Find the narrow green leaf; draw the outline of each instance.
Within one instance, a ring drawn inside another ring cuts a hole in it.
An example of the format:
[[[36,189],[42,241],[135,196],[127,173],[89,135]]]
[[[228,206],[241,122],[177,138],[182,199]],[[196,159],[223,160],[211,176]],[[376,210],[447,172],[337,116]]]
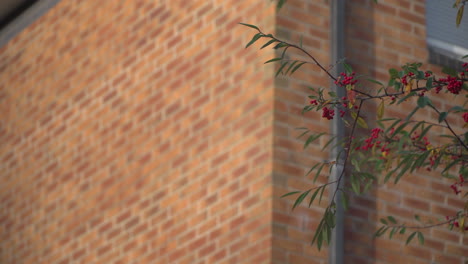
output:
[[[416,219],[419,223],[421,220],[419,215],[418,215],[414,215],[415,221]]]
[[[424,236],[422,232],[418,231],[418,232],[417,234],[420,245],[424,245]]]
[[[322,163],[316,163],[306,174],[305,176],[308,176],[315,168],[321,164]]]
[[[321,132],[323,133],[315,134],[310,135],[304,144],[304,147],[302,148],[306,149],[309,145],[311,143],[319,138],[323,135],[325,134],[325,132]]]
[[[264,64],[270,63],[273,62],[282,60],[282,58],[273,58],[275,59],[271,59],[265,62]]]
[[[463,59],[468,58],[468,53],[467,55],[465,55],[461,58]]]
[[[301,194],[296,200],[292,208],[293,209],[303,201],[310,192],[311,190],[310,188],[309,190]]]
[[[343,63],[343,68],[344,66],[345,71],[347,74],[351,74],[353,71],[352,67],[348,64],[347,63]]]
[[[292,69],[291,74],[291,75],[296,71],[303,65],[307,63],[308,62],[302,62],[298,64]]]
[[[322,163],[317,172],[313,180],[314,184],[315,183],[319,176],[323,168],[326,164],[327,163]]]
[[[406,241],[406,245],[408,245],[417,233],[418,232],[413,232],[408,238]]]
[[[347,194],[343,192],[342,196],[341,197],[342,207],[343,205],[344,210],[347,210],[349,207],[349,200],[347,195],[345,195]]]
[[[425,151],[424,153],[420,154],[418,158],[415,161],[413,165],[410,170],[410,172],[412,172],[416,169],[422,166],[423,165],[425,160],[426,160],[430,153],[430,151]]]
[[[360,186],[359,179],[353,174],[351,174],[351,181],[352,189],[356,194],[360,194]]]
[[[383,226],[379,228],[374,235],[374,236],[379,237],[381,236],[385,233],[386,229],[385,231],[386,226]]]
[[[298,136],[297,139],[299,139],[303,136],[310,132],[311,131],[307,130],[305,131]]]
[[[246,46],[245,48],[247,48],[254,43],[261,37],[262,37],[262,33],[259,33],[255,34],[251,40]]]
[[[290,64],[288,68],[284,74],[287,75],[288,73],[294,66],[298,61],[294,61],[291,63]]]
[[[309,202],[309,206],[310,208],[313,203],[319,192],[321,188],[324,188],[324,186],[317,188],[311,197]]]
[[[284,67],[288,64],[288,62],[284,62],[279,68],[275,75],[275,77],[279,75],[282,71]]]
[[[260,49],[262,49],[270,45],[275,42],[277,41],[275,39],[271,39],[271,40],[264,44]]]
[[[398,228],[397,227],[393,227],[389,235],[389,239],[392,239],[393,235],[398,231]]]
[[[326,188],[322,188],[320,194],[319,199],[319,203],[320,205],[323,195],[323,194]]]
[[[246,26],[252,28],[253,28],[259,31],[259,28],[257,26],[249,24],[244,23],[240,23],[238,24]]]
[[[403,175],[409,170],[411,166],[411,162],[407,162],[406,166],[402,169],[401,169],[399,174],[396,177],[394,181],[395,184],[398,183],[398,182]]]
[[[326,149],[328,146],[328,145],[332,143],[336,137],[337,136],[334,136],[330,138],[331,139],[327,141],[327,142],[322,149],[322,151]]]
[[[382,224],[387,225],[388,225],[388,223],[386,219],[382,218],[381,217],[380,221]]]
[[[294,192],[290,192],[285,194],[280,197],[281,198],[282,198],[292,195],[299,193],[301,192],[299,191],[292,191]]]
[[[396,219],[392,216],[388,216],[387,219],[393,224],[397,224],[397,223]]]

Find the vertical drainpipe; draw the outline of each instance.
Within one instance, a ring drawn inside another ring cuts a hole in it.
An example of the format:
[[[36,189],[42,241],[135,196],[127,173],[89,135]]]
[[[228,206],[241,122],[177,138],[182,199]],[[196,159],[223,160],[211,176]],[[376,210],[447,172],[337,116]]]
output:
[[[334,66],[331,71],[332,76],[337,76],[345,69],[341,63],[336,63],[344,58],[344,9],[346,0],[332,0],[330,10],[330,54],[331,62]],[[329,248],[329,264],[344,264],[344,212],[341,200],[341,192],[338,192],[335,197],[336,211],[336,225],[332,235],[332,241]],[[338,179],[343,171],[344,152],[342,147],[338,147],[333,149],[330,154],[330,159],[334,161],[339,153],[340,156],[332,170],[331,174],[330,181],[334,181]],[[345,127],[343,121],[336,115],[331,124],[331,133],[336,136],[334,142],[336,146],[338,142],[343,142],[345,135]],[[332,79],[330,85],[336,93],[339,98],[345,96],[345,91],[342,89],[338,89]],[[336,183],[329,186],[333,190],[339,187]],[[343,186],[344,177],[339,184]],[[333,191],[329,194],[332,199]]]

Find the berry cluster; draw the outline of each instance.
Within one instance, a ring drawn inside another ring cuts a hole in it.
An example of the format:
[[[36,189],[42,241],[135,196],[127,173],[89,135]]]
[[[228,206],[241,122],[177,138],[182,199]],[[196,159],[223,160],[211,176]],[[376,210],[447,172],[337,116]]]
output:
[[[453,94],[459,94],[462,88],[463,82],[456,77],[450,76],[445,77],[447,78],[442,78],[438,80],[441,82],[443,82],[447,84],[447,89]],[[439,86],[435,88],[437,93],[443,88]]]
[[[414,73],[412,72],[410,72],[408,73],[401,78],[401,83],[406,86],[407,84],[408,86],[408,78],[410,79],[414,77]]]
[[[355,78],[355,72],[353,72],[349,75],[348,75],[345,73],[341,73],[337,80],[335,80],[335,84],[342,86],[353,85],[357,83],[357,80],[353,78]]]
[[[463,117],[464,120],[467,124],[468,122],[468,112],[465,112],[462,117]]]
[[[324,107],[323,110],[322,117],[327,119],[329,120],[333,119],[333,118],[335,114],[334,110],[332,109],[330,109],[326,107]]]
[[[462,192],[458,189],[458,187],[456,186],[462,187],[465,180],[464,179],[462,175],[460,173],[459,177],[459,181],[455,182],[454,184],[450,185],[450,187],[454,192],[457,195]]]
[[[371,134],[370,137],[365,140],[366,145],[359,147],[357,147],[356,150],[360,150],[359,149],[367,151],[368,150],[374,147],[374,144],[376,147],[380,147],[381,142],[379,141],[374,141],[379,137],[379,133],[382,132],[383,132],[383,130],[379,128],[375,128],[371,130]],[[381,151],[386,153],[385,156],[388,152],[390,150],[386,148],[386,145],[381,148]]]

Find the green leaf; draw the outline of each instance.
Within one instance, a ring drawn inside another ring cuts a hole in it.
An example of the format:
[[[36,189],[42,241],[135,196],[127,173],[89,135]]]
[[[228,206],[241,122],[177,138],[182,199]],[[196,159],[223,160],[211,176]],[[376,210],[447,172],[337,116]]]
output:
[[[306,149],[310,143],[311,143],[319,138],[323,135],[325,134],[325,132],[321,132],[323,133],[315,134],[310,135],[304,144],[304,147],[302,148]]]
[[[383,226],[379,228],[374,235],[374,236],[378,237],[382,236],[387,230],[387,227],[385,226]]]
[[[344,66],[345,71],[347,74],[351,74],[353,71],[352,67],[348,64],[347,63],[343,63],[343,68]]]
[[[424,238],[423,233],[418,231],[417,234],[420,245],[424,245]]]
[[[393,224],[397,224],[397,223],[396,219],[392,216],[388,216],[387,219]]]
[[[275,42],[277,41],[274,39],[273,39],[269,41],[263,45],[260,49],[262,49],[270,45]]]
[[[259,31],[260,31],[258,27],[254,25],[244,23],[240,23],[238,24],[246,26],[252,28],[253,28]]]
[[[278,10],[281,9],[286,2],[286,0],[279,0],[276,7]]]
[[[301,192],[299,191],[292,191],[294,192],[290,192],[285,194],[280,197],[281,198],[282,198],[292,195],[299,193]]]
[[[326,187],[324,186],[317,188],[311,197],[309,203],[309,207],[311,207],[321,188],[322,188]]]
[[[298,205],[304,200],[311,190],[310,188],[309,190],[301,194],[296,200],[292,208],[293,209]]]
[[[428,103],[428,98],[425,96],[420,96],[417,101],[417,104],[420,108],[424,108]]]
[[[305,176],[308,176],[315,168],[321,164],[322,163],[316,163],[306,174]]]
[[[392,239],[393,235],[398,231],[398,228],[397,227],[393,227],[389,235],[389,239]]]
[[[406,227],[403,227],[400,231],[399,233],[402,234],[404,234],[406,230]]]
[[[425,160],[426,160],[430,153],[430,151],[426,151],[420,155],[419,156],[417,160],[414,163],[410,171],[411,172],[412,172],[416,169],[422,166],[423,165]]]
[[[325,190],[325,188],[322,188],[320,194],[319,199],[319,203],[320,205],[323,195],[323,194]]]
[[[388,221],[387,223],[386,219],[382,218],[381,217],[380,221],[382,224],[387,225],[388,225]]]
[[[294,66],[298,61],[295,61],[291,63],[288,68],[284,74],[287,75],[288,73]]]
[[[354,175],[356,174],[351,174],[351,185],[353,186],[351,186],[353,190],[356,194],[360,194],[360,184],[359,179]]]
[[[465,55],[461,58],[463,59],[468,58],[468,53],[467,55]]]
[[[396,177],[394,181],[395,184],[398,183],[398,182],[400,179],[405,173],[405,172],[409,170],[411,166],[411,162],[407,162],[406,166],[402,169],[401,169],[399,174]]]
[[[438,122],[440,123],[445,120],[448,114],[447,112],[441,112],[439,115]]]
[[[343,196],[342,194],[341,198],[342,205],[345,211],[346,210],[349,208],[349,200],[347,195],[345,194],[347,193],[343,193]]]
[[[282,58],[273,58],[275,59],[271,59],[265,62],[264,64],[270,63],[273,62],[282,60]]]
[[[460,106],[454,106],[448,111],[451,112],[459,112],[464,111],[464,108]]]
[[[328,146],[328,145],[332,143],[336,137],[337,136],[334,136],[330,138],[331,139],[327,141],[327,142],[322,149],[322,151],[326,149]]]
[[[313,180],[314,184],[315,183],[319,176],[321,172],[321,171],[326,164],[327,163],[322,163],[317,172]]]
[[[245,48],[247,48],[254,43],[261,37],[262,37],[263,34],[262,33],[258,33],[254,35],[251,40],[246,46]]]
[[[298,64],[292,69],[291,74],[291,75],[296,71],[303,65],[307,63],[308,62],[302,62]]]
[[[278,49],[289,46],[289,44],[282,42],[279,43],[272,48],[274,49]]]
[[[430,90],[432,88],[433,84],[433,77],[431,77],[427,79],[426,84],[426,89]]]
[[[275,75],[275,77],[279,75],[282,71],[284,67],[288,64],[288,62],[284,62],[279,68]]]
[[[391,78],[394,79],[400,78],[399,77],[399,75],[397,70],[393,68],[391,68],[390,70],[389,68],[389,73]]]
[[[408,245],[417,233],[418,232],[413,232],[408,238],[406,241],[406,245]]]
[[[419,215],[414,215],[414,217],[419,223],[421,220]]]

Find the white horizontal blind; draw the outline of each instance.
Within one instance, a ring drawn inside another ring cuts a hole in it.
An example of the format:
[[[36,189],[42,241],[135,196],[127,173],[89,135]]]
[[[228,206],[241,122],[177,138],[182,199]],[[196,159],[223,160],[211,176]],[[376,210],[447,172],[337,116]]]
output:
[[[428,45],[444,50],[453,54],[462,56],[467,54],[468,48],[468,4],[465,8],[464,16],[459,27],[456,26],[457,9],[452,7],[455,0],[426,0],[426,7],[427,39]]]

